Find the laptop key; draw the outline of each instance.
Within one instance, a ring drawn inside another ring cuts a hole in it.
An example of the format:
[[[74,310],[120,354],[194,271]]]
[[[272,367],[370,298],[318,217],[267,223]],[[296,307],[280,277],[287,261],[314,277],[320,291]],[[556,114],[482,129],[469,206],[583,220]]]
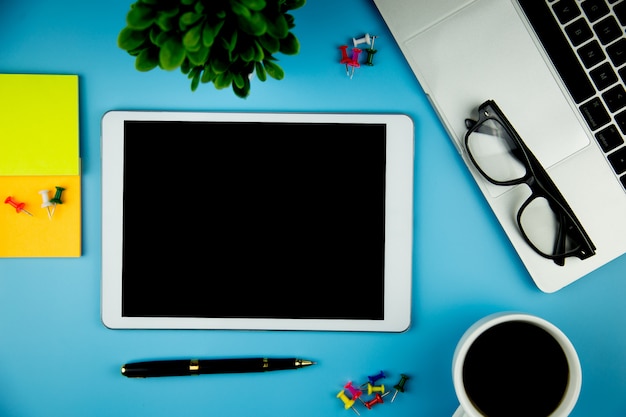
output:
[[[591,77],[598,90],[601,91],[607,88],[618,81],[617,75],[609,63],[605,62],[590,72]]]
[[[582,61],[586,68],[590,68],[594,66],[603,61],[606,57],[599,43],[594,39],[577,50]]]
[[[560,23],[564,24],[570,21],[579,16],[581,12],[574,0],[560,0],[552,6],[556,15],[560,22]]]
[[[620,129],[622,133],[626,135],[626,111],[623,111],[615,115],[615,121]]]
[[[613,16],[610,16],[595,24],[593,28],[597,35],[603,45],[605,45],[609,43],[623,35],[622,31],[616,20]]]
[[[618,175],[626,171],[626,148],[621,148],[613,153],[608,155],[608,159],[612,166],[615,171]]]
[[[591,100],[587,102],[580,106],[580,110],[583,116],[591,130],[594,131],[609,123],[611,118],[599,98],[596,97]]]
[[[617,17],[620,23],[624,26],[626,26],[626,2],[622,2],[614,6],[613,10]]]
[[[615,112],[626,106],[626,92],[621,84],[619,84],[602,94],[602,96],[608,108],[611,112]]]
[[[607,53],[609,56],[614,66],[618,67],[626,63],[626,39],[620,39],[606,48]]]
[[[593,33],[589,26],[584,18],[580,18],[567,26],[565,30],[573,45],[576,47],[580,45],[593,37]]]
[[[616,148],[624,143],[624,141],[620,133],[615,126],[611,124],[607,127],[596,133],[595,136],[600,146],[605,153],[607,153]]]
[[[587,0],[582,2],[581,6],[586,15],[591,22],[598,20],[605,15],[609,13],[609,9],[604,0]]]

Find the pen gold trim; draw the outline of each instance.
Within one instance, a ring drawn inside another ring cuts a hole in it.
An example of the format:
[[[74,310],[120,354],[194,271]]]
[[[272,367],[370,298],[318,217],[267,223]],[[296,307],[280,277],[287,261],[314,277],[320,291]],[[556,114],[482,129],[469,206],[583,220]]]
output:
[[[199,365],[199,360],[197,359],[191,359],[189,365],[189,369],[190,373],[195,375],[199,375],[200,366]]]

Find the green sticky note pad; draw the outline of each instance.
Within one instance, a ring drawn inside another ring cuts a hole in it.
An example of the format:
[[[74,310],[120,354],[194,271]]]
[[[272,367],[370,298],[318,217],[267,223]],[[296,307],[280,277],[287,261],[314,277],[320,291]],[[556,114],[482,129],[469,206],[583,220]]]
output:
[[[48,75],[0,74],[0,176],[59,175],[80,175],[79,149],[79,112],[78,75]]]

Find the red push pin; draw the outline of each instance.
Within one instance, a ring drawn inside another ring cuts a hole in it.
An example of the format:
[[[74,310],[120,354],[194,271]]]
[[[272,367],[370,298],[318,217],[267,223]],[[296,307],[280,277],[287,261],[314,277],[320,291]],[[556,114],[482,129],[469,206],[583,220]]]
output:
[[[379,393],[376,393],[375,397],[371,400],[362,403],[369,409],[370,409],[375,405],[384,403],[383,398],[384,394],[382,397]]]
[[[19,213],[23,212],[31,216],[32,217],[33,216],[31,213],[24,209],[25,205],[25,203],[18,203],[13,197],[9,196],[4,200],[5,204],[9,204],[16,209],[16,212]]]
[[[345,65],[346,71],[346,75],[348,76],[350,75],[348,66],[350,62],[352,62],[351,58],[348,56],[347,51],[348,46],[347,45],[343,45],[338,48],[341,50],[342,56],[340,63]]]
[[[357,48],[353,48],[352,53],[352,57],[348,65],[352,67],[350,77],[351,78],[353,77],[355,69],[356,68],[360,67],[360,65],[358,61],[359,60],[359,56],[362,51],[361,49]]]

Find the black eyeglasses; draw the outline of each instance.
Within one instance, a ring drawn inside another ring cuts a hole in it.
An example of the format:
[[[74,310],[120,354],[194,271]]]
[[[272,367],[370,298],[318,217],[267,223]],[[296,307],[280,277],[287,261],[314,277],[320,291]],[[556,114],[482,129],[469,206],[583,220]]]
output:
[[[531,189],[531,195],[521,206],[517,213],[517,223],[522,236],[535,252],[561,266],[565,265],[565,258],[573,256],[583,260],[595,254],[595,247],[570,207],[542,166],[523,141],[494,101],[488,100],[478,108],[478,121],[466,119],[467,132],[465,136],[465,144],[469,157],[477,169],[487,180],[496,185],[507,186],[525,183]]]

